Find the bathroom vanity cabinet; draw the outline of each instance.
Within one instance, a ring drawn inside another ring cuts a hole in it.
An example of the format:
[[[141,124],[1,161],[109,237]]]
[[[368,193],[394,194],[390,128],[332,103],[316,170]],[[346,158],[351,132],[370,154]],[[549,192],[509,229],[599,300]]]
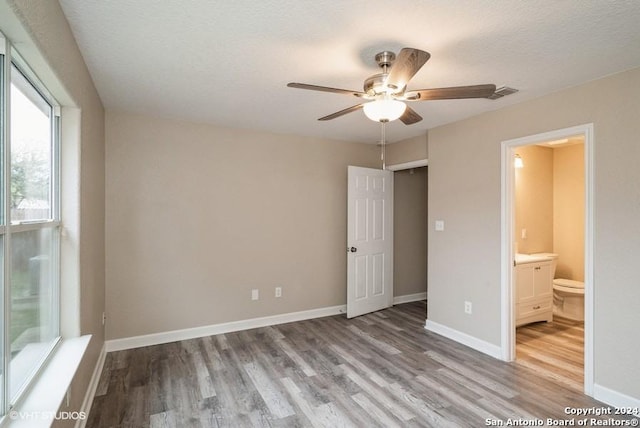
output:
[[[536,261],[534,262],[522,263],[516,264],[515,268],[516,292],[516,326],[541,321],[552,322],[553,314],[553,273],[551,261]]]

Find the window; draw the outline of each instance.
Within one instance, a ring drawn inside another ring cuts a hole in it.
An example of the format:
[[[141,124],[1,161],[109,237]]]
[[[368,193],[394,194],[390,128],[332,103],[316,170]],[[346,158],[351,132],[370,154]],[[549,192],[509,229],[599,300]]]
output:
[[[0,347],[2,363],[0,367],[0,416],[8,412],[37,373],[59,340],[60,336],[59,308],[60,244],[59,191],[58,168],[59,124],[58,106],[21,58],[0,35],[0,211],[0,283],[2,288],[0,312]]]

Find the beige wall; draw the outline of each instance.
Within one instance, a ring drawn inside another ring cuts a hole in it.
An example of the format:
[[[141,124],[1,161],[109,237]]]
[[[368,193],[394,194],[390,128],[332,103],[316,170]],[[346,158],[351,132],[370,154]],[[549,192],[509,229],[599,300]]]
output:
[[[520,169],[515,169],[515,235],[517,247],[517,252],[528,254],[538,252],[551,252],[553,248],[553,204],[554,186],[553,173],[554,162],[553,149],[532,145],[533,146],[518,147],[515,151],[523,160],[524,167]],[[522,230],[526,228],[526,238],[522,237]]]
[[[559,255],[556,273],[556,277],[584,281],[584,248],[585,243],[584,234],[584,200],[585,178],[584,163],[584,144],[575,144],[553,149],[554,160],[553,164],[554,180],[553,205],[554,209],[553,222],[553,232],[554,240],[553,251]]]
[[[636,118],[640,107],[640,68],[516,105],[429,130],[429,228],[437,218],[446,221],[445,232],[430,232],[428,252],[428,318],[435,322],[498,346],[501,338],[501,165],[500,146],[502,141],[587,123],[594,123],[595,231],[594,292],[595,308],[594,341],[595,383],[640,400],[640,367],[637,363],[640,342],[628,339],[636,336],[640,315],[632,303],[640,300],[640,272],[637,261],[640,250],[640,201],[639,193],[640,173],[637,163],[640,158],[640,121]],[[464,300],[473,301],[473,315],[464,314]]]
[[[426,132],[425,134],[403,140],[390,144],[386,148],[386,164],[391,165],[404,163],[412,161],[427,159],[428,157],[428,140]]]
[[[102,314],[105,308],[104,245],[104,111],[100,100],[64,15],[57,1],[8,0],[4,5],[10,5],[12,17],[3,11],[3,23],[15,19],[8,23],[9,36],[16,36],[19,40],[13,40],[34,70],[63,105],[79,109],[81,114],[80,145],[79,149],[80,177],[78,222],[74,217],[73,229],[77,224],[80,230],[72,230],[66,239],[77,239],[76,245],[79,251],[80,273],[80,304],[79,329],[81,333],[93,335],[89,348],[75,377],[70,392],[71,404],[67,410],[79,409],[104,341],[104,330],[102,324]],[[24,38],[20,35],[23,30],[29,35]]]
[[[377,146],[218,127],[135,115],[119,111],[108,111],[106,116],[107,156],[107,333],[109,340],[344,304],[346,300],[346,198],[348,165],[380,167]],[[260,301],[250,301],[251,291],[254,287],[260,290]],[[282,286],[282,298],[274,298],[275,286]]]
[[[411,169],[394,172],[394,296],[400,296],[427,292],[427,167]]]

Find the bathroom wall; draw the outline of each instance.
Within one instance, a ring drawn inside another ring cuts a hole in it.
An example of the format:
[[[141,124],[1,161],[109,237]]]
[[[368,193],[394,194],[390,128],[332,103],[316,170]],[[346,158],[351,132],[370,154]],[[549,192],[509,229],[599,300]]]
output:
[[[553,149],[553,251],[559,255],[556,273],[556,277],[584,281],[584,185],[584,144],[576,144],[575,145],[563,146]]]
[[[550,252],[554,249],[553,220],[554,216],[553,205],[554,200],[553,196],[554,188],[553,182],[554,166],[554,149],[534,145],[516,148],[515,153],[520,155],[523,160],[524,168],[515,169],[515,235],[517,247],[516,251],[522,253]],[[523,230],[526,230],[526,237],[523,237]]]
[[[514,152],[522,156],[524,168],[515,170],[516,197],[515,206],[515,232],[517,251],[521,253],[552,252],[559,254],[556,277],[584,281],[584,144],[574,144],[560,147],[543,147],[534,145],[517,148]],[[526,237],[523,237],[523,230],[526,230]]]

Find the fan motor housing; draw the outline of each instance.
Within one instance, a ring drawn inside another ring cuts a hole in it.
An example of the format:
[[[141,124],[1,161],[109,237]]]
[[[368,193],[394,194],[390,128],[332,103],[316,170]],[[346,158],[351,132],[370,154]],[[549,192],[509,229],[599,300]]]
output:
[[[385,93],[392,94],[399,92],[398,88],[391,87],[386,84],[388,73],[378,73],[367,78],[364,82],[363,88],[365,93],[370,96],[374,96]]]
[[[396,57],[394,53],[390,51],[382,51],[375,55],[375,60],[379,67],[382,68],[383,72],[371,76],[364,81],[364,92],[368,95],[372,97],[377,95],[386,93],[391,95],[400,92],[403,88],[398,88],[393,85],[387,85],[386,82],[388,75],[388,68],[391,67]]]

